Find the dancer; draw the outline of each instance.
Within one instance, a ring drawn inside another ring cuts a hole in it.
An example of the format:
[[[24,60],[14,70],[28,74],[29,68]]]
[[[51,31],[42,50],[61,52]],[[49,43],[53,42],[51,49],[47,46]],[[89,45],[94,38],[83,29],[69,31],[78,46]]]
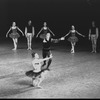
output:
[[[43,43],[42,56],[44,58],[49,57],[51,53],[51,42],[56,43],[57,43],[61,40],[65,40],[63,38],[55,39],[51,38],[56,35],[47,27],[47,23],[45,21],[44,23],[44,28],[43,26],[39,32],[36,37],[41,37],[39,38],[43,39]],[[52,61],[52,59],[48,59],[50,60],[47,62],[47,69],[50,70],[49,67]],[[41,66],[44,67],[46,65],[46,61],[43,62],[45,63]],[[43,34],[42,32],[43,30]]]
[[[24,37],[24,33],[20,30],[18,26],[16,26],[16,22],[13,22],[12,25],[8,31],[6,35],[7,38],[9,33],[9,36],[11,38],[12,38],[14,45],[14,49],[11,50],[16,50],[17,48],[18,43],[18,39],[20,36],[17,31],[18,29],[22,34]],[[9,32],[12,30],[12,33],[10,35]]]
[[[74,47],[75,47],[77,41],[78,43],[78,38],[74,35],[76,35],[76,33],[81,36],[85,37],[85,36],[81,34],[77,31],[76,32],[75,28],[73,24],[71,27],[72,28],[69,32],[68,34],[67,34],[63,37],[61,38],[66,39],[64,38],[70,34],[72,35],[68,38],[69,43],[70,41],[71,43],[71,47],[72,45],[71,52],[71,53],[75,53]]]
[[[92,26],[89,30],[89,41],[91,38],[92,46],[92,53],[96,53],[97,43],[97,41],[99,34],[98,28],[95,26],[95,22],[93,20],[92,22]]]
[[[48,26],[47,28],[47,24],[48,23],[44,22],[44,25],[38,33],[36,37],[39,37],[44,39],[45,38],[47,33],[51,33],[52,36],[56,36],[55,35],[49,28]],[[42,35],[41,36],[41,34],[42,34]]]
[[[60,40],[64,40],[62,39],[64,38],[54,39],[50,36],[53,36],[49,33],[47,33],[45,38],[43,38],[45,36],[42,36],[42,33],[40,37],[42,37],[43,40],[43,44],[42,53],[42,57],[45,58],[50,56],[51,52],[51,42],[56,43],[58,43]],[[52,61],[52,59],[48,59],[50,60],[47,62],[47,69],[50,70],[49,67]],[[45,63],[41,66],[44,67],[46,65],[46,61],[43,62]],[[43,35],[44,35],[44,34],[43,33]]]
[[[38,54],[33,52],[32,55],[33,61],[32,59],[33,70],[27,71],[26,74],[27,76],[32,78],[32,85],[35,87],[40,87],[40,83],[42,82],[45,77],[45,74],[49,71],[46,69],[41,68],[42,64],[43,61],[48,60],[52,58],[52,54],[49,55],[51,56],[44,59],[40,59]]]
[[[32,50],[31,46],[32,44],[32,39],[34,36],[35,35],[34,28],[32,25],[32,21],[30,20],[28,21],[28,25],[29,26],[25,27],[25,35],[27,39],[27,43],[28,47],[27,50]]]

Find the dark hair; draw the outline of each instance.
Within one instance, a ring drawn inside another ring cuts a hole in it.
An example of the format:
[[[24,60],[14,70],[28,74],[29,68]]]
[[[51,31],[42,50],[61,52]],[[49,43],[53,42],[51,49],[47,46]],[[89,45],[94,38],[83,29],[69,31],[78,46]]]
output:
[[[31,52],[33,53],[31,54],[34,59],[36,53],[35,52]]]

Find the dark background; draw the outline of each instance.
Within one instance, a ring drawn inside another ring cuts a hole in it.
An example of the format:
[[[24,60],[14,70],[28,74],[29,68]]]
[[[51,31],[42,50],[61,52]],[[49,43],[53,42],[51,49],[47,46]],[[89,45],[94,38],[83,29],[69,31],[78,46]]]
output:
[[[86,38],[85,38],[78,36],[80,42],[78,42],[79,46],[89,47],[87,46],[91,45],[91,43],[88,39],[88,31],[91,24],[91,22],[93,19],[96,23],[96,25],[99,29],[100,25],[100,0],[0,0],[0,41],[5,42],[9,40],[10,42],[11,40],[12,39],[4,37],[12,24],[13,20],[14,21],[16,22],[18,27],[24,32],[25,27],[28,21],[28,20],[32,20],[33,25],[35,28],[35,34],[37,34],[39,30],[43,27],[43,22],[46,21],[49,28],[53,31],[56,36],[55,38],[57,38],[61,37],[70,31],[71,25],[75,25],[77,31],[78,31],[86,36]],[[23,37],[18,40],[22,42],[23,42],[25,38],[26,37]],[[98,51],[100,47],[99,48],[100,42],[99,44],[100,39],[99,37],[98,42]],[[62,43],[69,43],[66,41],[62,41]]]

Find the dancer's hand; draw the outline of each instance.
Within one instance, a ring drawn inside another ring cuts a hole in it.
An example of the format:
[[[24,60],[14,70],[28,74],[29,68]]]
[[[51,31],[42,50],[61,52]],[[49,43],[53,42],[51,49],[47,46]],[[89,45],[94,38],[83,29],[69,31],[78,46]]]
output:
[[[60,40],[65,40],[65,38],[63,37],[61,37]]]
[[[51,53],[50,56],[51,59],[53,57]]]
[[[8,37],[7,34],[6,37]]]
[[[24,32],[23,35],[24,37]]]

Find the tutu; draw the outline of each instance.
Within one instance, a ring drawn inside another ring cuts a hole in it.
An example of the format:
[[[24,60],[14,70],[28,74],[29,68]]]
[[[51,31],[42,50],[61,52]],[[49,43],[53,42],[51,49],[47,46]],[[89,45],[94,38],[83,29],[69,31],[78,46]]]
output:
[[[19,38],[20,36],[17,32],[15,33],[11,33],[9,36],[9,37],[14,38]]]
[[[33,78],[31,77],[36,77],[40,75],[44,70],[43,70],[39,72],[33,72],[33,70],[30,70],[25,73],[26,75],[27,76]]]
[[[73,42],[78,42],[78,38],[76,36],[72,36],[68,38],[68,41]]]
[[[46,33],[42,34],[41,34],[38,36],[42,39],[45,39],[46,37]]]

